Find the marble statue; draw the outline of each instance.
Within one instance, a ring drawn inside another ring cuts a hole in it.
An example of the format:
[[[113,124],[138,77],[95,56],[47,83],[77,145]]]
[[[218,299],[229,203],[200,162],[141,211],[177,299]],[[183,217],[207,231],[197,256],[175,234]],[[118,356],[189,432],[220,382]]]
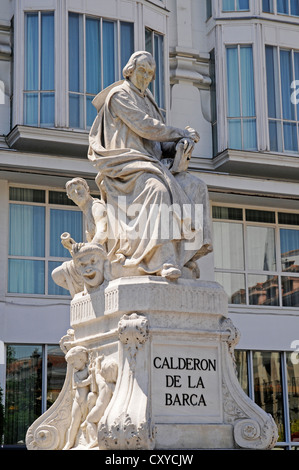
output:
[[[105,204],[97,198],[93,198],[90,194],[89,186],[83,178],[78,178],[78,177],[66,182],[67,197],[77,204],[84,214],[85,218],[85,233],[87,242],[99,244],[103,245],[106,241],[107,227],[107,221]]]
[[[88,369],[88,353],[85,347],[78,346],[71,349],[66,355],[66,361],[74,368],[73,377],[73,382],[74,398],[73,402],[70,427],[69,427],[67,435],[67,441],[63,450],[67,450],[73,447],[77,434],[80,425],[87,415],[88,409],[88,402],[87,397],[89,392],[91,381],[91,376]]]
[[[99,356],[96,360],[96,366],[93,368],[94,380],[96,384],[96,400],[94,405],[90,410],[85,420],[81,426],[85,430],[86,436],[87,448],[89,449],[98,446],[97,431],[99,423],[112,397],[117,378],[118,368],[117,362],[114,360],[103,361],[104,356]]]
[[[111,278],[110,271],[110,264],[105,251],[101,246],[94,243],[79,243],[77,244],[73,244],[72,253],[74,266],[78,273],[80,273],[84,283],[84,289],[88,292],[96,288],[104,282],[104,280],[108,280]]]
[[[88,185],[82,178],[75,178],[66,184],[67,194],[83,212],[86,226],[84,240],[74,240],[69,232],[61,233],[61,242],[72,257],[53,271],[52,277],[57,284],[69,290],[72,297],[70,309],[70,329],[59,343],[67,360],[67,370],[64,386],[54,404],[29,427],[25,443],[30,450],[91,449],[103,450],[202,449],[272,449],[277,439],[277,428],[271,416],[255,404],[242,390],[236,374],[234,351],[240,334],[228,317],[227,294],[217,282],[200,279],[197,260],[212,251],[208,193],[205,183],[188,172],[188,165],[199,134],[189,127],[182,129],[167,125],[148,87],[155,76],[155,61],[149,52],[139,51],[132,55],[123,71],[124,80],[116,83],[99,93],[93,101],[98,113],[90,131],[88,158],[97,171],[95,180],[100,192],[99,198],[91,197]]]
[[[66,443],[62,450],[68,450],[74,447],[78,440],[80,427],[82,431],[81,442],[83,439],[88,449],[98,445],[97,438],[97,426],[106,409],[113,394],[117,377],[118,369],[117,363],[114,359],[105,360],[103,356],[98,356],[95,360],[91,360],[89,351],[84,346],[75,346],[68,351],[65,357],[72,370],[72,381],[73,397],[71,413],[71,419],[66,437]]]
[[[199,139],[198,133],[191,128],[179,129],[165,124],[163,117],[148,88],[149,83],[155,76],[155,62],[148,52],[141,51],[133,54],[123,71],[125,79],[122,83],[100,93],[94,100],[98,113],[90,132],[88,157],[98,171],[96,182],[101,192],[101,197],[107,206],[108,231],[107,250],[115,276],[153,274],[172,279],[180,278],[184,267],[212,250],[209,222],[207,188],[203,182],[186,171],[194,145]],[[198,207],[202,209],[200,220],[195,220]],[[167,210],[173,209],[167,221]]]
[[[82,211],[84,215],[85,225],[85,235],[87,243],[98,246],[97,258],[100,252],[104,255],[102,245],[105,245],[107,230],[107,220],[105,204],[97,198],[93,198],[90,194],[89,186],[85,180],[77,177],[67,182],[66,187],[68,197],[75,202]],[[68,290],[73,298],[76,293],[83,291],[89,278],[84,276],[73,260],[65,262],[52,271],[52,278],[56,284]],[[65,248],[69,250],[72,256],[75,252],[77,254],[76,259],[79,259],[79,247],[81,256],[83,252],[83,243],[81,242],[78,244],[72,239],[69,233],[66,232],[61,235],[61,242]],[[96,281],[92,280],[91,284],[95,285]],[[90,253],[93,251],[91,247]],[[102,281],[97,284],[98,286]]]
[[[164,119],[148,87],[155,74],[155,62],[148,52],[141,51],[132,55],[123,72],[125,80],[117,83],[97,95],[93,103],[97,108],[98,114],[90,131],[88,157],[98,171],[96,181],[101,195],[100,199],[91,197],[89,187],[83,178],[74,178],[66,184],[67,194],[83,212],[86,220],[86,242],[76,243],[67,232],[61,235],[61,242],[70,252],[73,259],[64,263],[52,272],[54,282],[70,291],[71,295],[97,287],[105,281],[125,276],[156,275],[172,280],[182,277],[199,277],[196,260],[212,251],[207,187],[204,182],[187,172],[194,145],[199,139],[198,133],[192,128],[180,129],[165,124]],[[102,256],[102,277],[88,266],[90,273],[81,271],[96,252],[97,263]],[[105,252],[107,259],[104,263]]]

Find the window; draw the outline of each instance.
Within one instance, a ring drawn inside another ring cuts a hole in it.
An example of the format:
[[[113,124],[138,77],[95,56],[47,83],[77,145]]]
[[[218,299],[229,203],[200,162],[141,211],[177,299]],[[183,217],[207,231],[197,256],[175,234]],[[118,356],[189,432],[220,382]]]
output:
[[[116,81],[122,79],[122,70],[130,56],[134,51],[134,23],[112,21],[75,13],[69,13],[69,127],[86,129],[91,126],[96,115],[96,110],[91,103],[96,94]]]
[[[210,0],[206,0],[206,18],[209,19],[212,15],[212,1]]]
[[[53,127],[55,124],[55,101],[54,68],[54,12],[25,13],[25,72],[24,95],[24,124],[32,126],[42,126]]]
[[[211,113],[212,135],[212,139],[213,157],[218,153],[218,147],[217,124],[217,110],[216,91],[216,87],[215,64],[215,50],[213,49],[210,53],[209,75],[211,79],[210,95],[211,103]]]
[[[249,9],[249,0],[223,0],[222,3],[222,10],[225,11],[248,11]]]
[[[295,449],[299,450],[299,421],[298,417],[299,397],[299,365],[292,358],[292,352],[246,351],[235,350],[236,362],[239,380],[245,392],[265,411],[271,414],[278,428],[279,437],[276,447],[287,449]]]
[[[272,12],[274,12],[273,7],[273,1],[275,0],[262,0],[262,8],[264,12],[274,13]]]
[[[293,16],[299,16],[299,0],[263,0],[262,4],[264,13],[265,12],[274,13]]]
[[[156,65],[156,76],[154,82],[151,83],[149,87],[160,109],[164,115],[166,114],[165,93],[164,61],[164,36],[147,28],[145,30],[145,50],[151,53],[155,59]]]
[[[241,46],[237,46],[227,47],[226,51],[227,67],[227,108],[228,130],[228,147],[232,149],[257,150],[257,144],[255,106],[254,74],[253,65],[253,57],[251,45]]]
[[[214,206],[213,211],[214,252],[216,279],[223,286],[227,293],[231,304],[242,304],[264,306],[299,307],[299,214],[284,212]]]
[[[69,295],[68,291],[56,285],[52,280],[51,273],[54,268],[70,257],[69,253],[60,242],[60,235],[67,230],[76,241],[82,241],[82,214],[72,202],[64,193],[56,191],[10,187],[10,208],[8,278],[8,292],[22,294],[59,295]]]
[[[28,429],[32,422],[48,409],[54,402],[63,386],[66,372],[66,362],[63,353],[58,345],[17,345],[11,344],[6,347],[7,354],[6,369],[6,389],[5,412],[4,439],[4,445],[25,445],[25,437]]]
[[[291,85],[293,81],[299,79],[299,52],[297,51],[270,46],[266,46],[267,93],[268,105],[268,113],[269,135],[270,150],[280,152],[298,152],[298,135],[299,113],[299,105],[293,104],[291,98],[292,90]]]

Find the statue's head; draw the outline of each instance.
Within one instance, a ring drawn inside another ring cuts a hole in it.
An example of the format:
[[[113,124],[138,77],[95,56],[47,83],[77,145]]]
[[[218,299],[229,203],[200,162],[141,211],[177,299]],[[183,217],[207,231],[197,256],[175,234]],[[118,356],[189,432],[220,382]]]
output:
[[[109,262],[105,250],[101,246],[94,244],[89,243],[80,247],[77,251],[73,251],[72,255],[74,263],[81,275],[84,283],[87,289],[88,290],[96,288],[104,282],[105,276]]]
[[[131,81],[137,88],[143,92],[145,91],[151,81],[155,79],[156,65],[153,55],[146,51],[139,51],[132,54],[132,55],[123,70],[123,76]]]
[[[78,177],[71,180],[66,183],[66,189],[68,198],[73,200],[77,205],[86,201],[86,199],[90,196],[90,192],[89,187],[87,183],[83,178]]]
[[[101,365],[101,374],[107,383],[116,383],[117,379],[118,371],[118,366],[117,362],[113,359],[108,360],[110,359],[104,361]]]
[[[68,351],[65,357],[66,361],[71,365],[77,370],[83,370],[86,365],[88,361],[88,353],[87,349],[83,346],[75,346]]]

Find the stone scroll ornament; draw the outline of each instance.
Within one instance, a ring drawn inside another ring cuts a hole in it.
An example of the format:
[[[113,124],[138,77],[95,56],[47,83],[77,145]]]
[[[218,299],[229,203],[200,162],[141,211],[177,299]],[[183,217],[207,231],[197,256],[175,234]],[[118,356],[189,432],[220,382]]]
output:
[[[28,450],[59,450],[63,448],[65,443],[66,430],[69,428],[71,420],[71,412],[73,404],[72,388],[73,374],[72,368],[68,365],[64,384],[59,396],[52,406],[29,427],[26,436],[26,445]],[[74,330],[68,330],[67,334],[60,341],[60,347],[66,355],[71,348],[74,337]]]
[[[240,386],[237,375],[235,364],[234,349],[238,342],[240,337],[239,331],[233,324],[230,318],[225,318],[222,324],[222,330],[228,333],[225,337],[223,334],[222,349],[223,364],[222,362],[223,378],[222,388],[223,393],[224,421],[233,425],[233,433],[235,442],[237,447],[244,449],[264,450],[273,448],[278,438],[278,434],[277,427],[271,415],[265,412],[248,397]]]
[[[63,388],[53,405],[39,418],[31,425],[27,432],[26,443],[28,450],[52,450],[91,449],[98,446],[97,435],[98,424],[112,396],[117,378],[118,367],[117,363],[113,358],[107,359],[102,355],[92,359],[93,351],[89,351],[86,347],[74,345],[74,330],[69,330],[67,335],[60,342],[61,349],[66,353],[67,371]]]
[[[149,340],[148,321],[145,316],[134,313],[122,317],[118,325],[119,341],[119,374],[114,394],[99,425],[98,437],[99,449],[103,450],[112,449],[136,449],[149,450],[154,448],[155,439],[155,428],[150,417],[150,385],[149,380],[150,374],[148,361],[149,353]]]

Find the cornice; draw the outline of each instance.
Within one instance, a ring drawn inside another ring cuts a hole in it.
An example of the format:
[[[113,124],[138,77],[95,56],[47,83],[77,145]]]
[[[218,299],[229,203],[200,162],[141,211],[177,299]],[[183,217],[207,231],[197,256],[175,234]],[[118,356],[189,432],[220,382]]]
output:
[[[68,155],[74,157],[80,157],[85,158],[88,148],[88,132],[83,132],[70,130],[51,128],[45,128],[17,125],[11,130],[6,139],[7,143],[9,147],[17,150],[37,152],[59,155]]]
[[[193,49],[177,47],[170,51],[169,63],[170,69],[170,84],[173,85],[182,82],[189,82],[194,86],[200,89],[209,89],[211,82],[209,75],[209,54],[200,53]]]

